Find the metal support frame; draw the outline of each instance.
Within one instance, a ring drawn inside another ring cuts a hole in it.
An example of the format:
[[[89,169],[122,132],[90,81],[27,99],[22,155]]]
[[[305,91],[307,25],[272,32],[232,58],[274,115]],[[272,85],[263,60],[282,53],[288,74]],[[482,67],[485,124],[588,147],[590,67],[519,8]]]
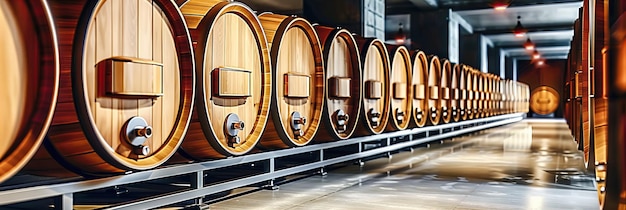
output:
[[[101,189],[182,175],[192,174],[190,182],[192,187],[188,190],[178,191],[153,197],[149,197],[119,204],[113,204],[105,209],[150,209],[180,202],[193,200],[194,205],[202,205],[204,196],[240,187],[248,186],[256,183],[267,182],[270,189],[277,189],[274,180],[278,178],[311,170],[320,170],[323,176],[325,166],[356,160],[363,164],[362,159],[376,155],[386,154],[403,149],[430,142],[516,122],[524,119],[525,113],[517,113],[427,127],[411,129],[349,139],[335,142],[315,144],[302,147],[272,151],[204,162],[166,166],[152,170],[136,172],[123,175],[94,179],[83,180],[0,191],[0,206],[46,198],[55,198],[55,209],[72,209],[74,201],[73,194],[92,190]],[[205,185],[204,178],[205,171],[213,170],[235,165],[255,162],[256,161],[269,161],[269,171],[261,174],[220,183]],[[277,170],[274,162],[278,158],[310,152],[319,152],[319,161],[304,164]],[[324,154],[329,149],[358,144],[358,152],[327,159]],[[367,150],[362,149],[365,143],[386,140],[386,145]],[[395,142],[390,139],[403,137],[409,140]],[[426,137],[413,137],[421,133]],[[447,128],[450,132],[444,132]]]

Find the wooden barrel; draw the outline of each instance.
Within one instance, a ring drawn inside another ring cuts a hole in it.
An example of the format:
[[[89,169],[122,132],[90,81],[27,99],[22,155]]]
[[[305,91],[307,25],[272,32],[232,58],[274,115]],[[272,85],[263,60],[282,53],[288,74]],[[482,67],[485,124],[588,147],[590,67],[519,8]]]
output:
[[[272,80],[269,54],[267,41],[258,19],[248,7],[238,2],[218,1],[190,0],[180,8],[187,22],[193,41],[197,43],[195,50],[197,68],[196,105],[193,118],[184,142],[181,147],[180,153],[188,159],[199,160],[212,159],[245,154],[256,146],[266,125],[270,106]]]
[[[427,92],[428,98],[428,115],[430,125],[437,125],[440,123],[442,115],[441,110],[442,103],[441,102],[441,92],[440,94],[441,86],[441,63],[438,57],[431,54],[428,59],[429,60],[428,77],[428,88]]]
[[[530,101],[530,107],[533,112],[542,115],[547,115],[555,112],[559,105],[559,95],[557,91],[551,87],[547,86],[541,86],[534,89],[531,96]]]
[[[530,106],[530,99],[531,93],[530,88],[528,85],[523,83],[523,89],[524,95],[523,93],[524,98],[522,108],[522,112],[527,113],[529,112]]]
[[[506,114],[506,105],[505,101],[506,101],[508,96],[507,95],[505,91],[506,89],[506,82],[505,84],[506,79],[500,79],[498,85],[498,90],[500,95],[499,106],[499,112],[502,116],[502,114]]]
[[[492,84],[493,85],[492,87],[493,107],[493,111],[494,115],[500,115],[500,101],[502,100],[500,90],[499,84],[501,78],[497,75],[493,75]]]
[[[458,64],[454,64],[451,70],[451,81],[450,85],[451,91],[451,100],[450,107],[451,105],[452,118],[453,122],[457,122],[461,120],[461,114],[460,110],[461,104],[463,101],[460,99],[462,98],[461,94],[460,81],[462,73],[461,74],[462,65]]]
[[[491,94],[490,87],[490,75],[487,73],[483,73],[481,74],[483,82],[482,88],[483,88],[482,92],[483,100],[483,117],[487,117],[491,116],[491,97],[490,92]]]
[[[363,96],[362,89],[362,84],[361,61],[355,39],[348,30],[321,26],[314,26],[319,36],[322,46],[326,77],[325,101],[321,121],[321,125],[315,138],[315,141],[324,142],[350,138],[354,132],[360,115],[360,110]]]
[[[452,119],[453,115],[452,114],[452,90],[451,85],[452,81],[451,76],[452,78],[452,66],[448,59],[442,59],[441,62],[440,94],[441,98],[440,100],[441,106],[441,119],[443,123],[449,123]]]
[[[390,88],[389,81],[390,64],[387,50],[385,44],[381,41],[377,39],[356,37],[357,42],[359,47],[362,60],[363,90],[363,103],[361,107],[361,116],[358,123],[357,129],[354,134],[360,136],[366,135],[379,134],[384,131],[388,122],[390,106],[389,97]]]
[[[488,73],[482,73],[483,81],[483,89],[484,103],[483,101],[484,107],[484,117],[490,117],[491,115],[491,93],[490,89],[491,87],[490,78],[490,74]]]
[[[391,64],[390,65],[391,69],[389,77],[390,92],[389,93],[390,107],[389,122],[386,129],[388,131],[405,130],[408,126],[411,120],[413,91],[412,86],[412,61],[408,50],[404,46],[388,45],[387,47],[391,56],[390,57]]]
[[[516,111],[514,110],[516,98],[514,82],[511,80],[507,80],[507,92],[508,96],[507,105],[507,113],[513,113]]]
[[[306,20],[302,18],[268,13],[264,13],[258,16],[270,45],[270,53],[272,72],[272,98],[270,111],[271,121],[268,122],[260,143],[260,147],[269,149],[276,148],[286,148],[305,145],[312,141],[319,127],[323,109],[325,84],[322,52],[319,39],[312,25]]]
[[[477,104],[475,115],[476,118],[484,118],[485,116],[486,109],[485,104],[486,99],[485,98],[485,91],[484,74],[480,71],[476,69],[474,71],[475,76],[475,80],[476,82],[474,87],[476,92],[474,93],[476,93],[475,97]]]
[[[459,108],[460,120],[465,120],[469,119],[469,115],[468,112],[471,111],[471,103],[469,99],[468,89],[466,89],[470,86],[467,84],[469,82],[467,69],[466,65],[462,64],[460,65],[459,84],[459,89],[460,95]]]
[[[30,160],[40,146],[43,138],[50,125],[57,98],[59,77],[58,53],[56,35],[50,17],[48,5],[43,1],[0,1],[0,76],[0,120],[0,167],[0,183],[14,175]]]
[[[160,165],[175,153],[187,129],[193,103],[194,87],[194,65],[191,49],[191,41],[178,7],[172,1],[160,0],[117,1],[113,0],[89,1],[71,1],[49,0],[58,34],[61,72],[57,108],[44,145],[50,156],[43,151],[29,164],[28,171],[33,173],[60,176],[72,175],[69,171],[79,174],[97,176],[134,170],[146,170]],[[50,155],[70,171],[59,170]]]
[[[467,104],[466,109],[466,115],[468,116],[465,118],[470,120],[475,118],[476,107],[477,105],[475,99],[475,86],[474,88],[475,80],[475,76],[473,72],[472,67],[468,66],[465,66],[465,72],[466,76],[465,81],[467,97],[466,104]]]
[[[426,55],[423,51],[414,51],[412,56],[413,60],[412,80],[411,85],[413,88],[412,116],[413,120],[412,124],[418,127],[422,127],[426,125],[428,118],[426,116],[428,108],[427,90],[426,87],[428,87],[428,70],[429,64],[428,59]]]

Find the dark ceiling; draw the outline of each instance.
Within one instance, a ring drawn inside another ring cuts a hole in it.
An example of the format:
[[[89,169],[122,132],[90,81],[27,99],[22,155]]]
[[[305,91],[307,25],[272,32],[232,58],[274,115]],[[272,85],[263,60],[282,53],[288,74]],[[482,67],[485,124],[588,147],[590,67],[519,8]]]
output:
[[[523,49],[524,43],[528,37],[535,43],[539,52],[547,59],[565,59],[569,51],[569,47],[573,34],[573,25],[579,14],[579,9],[582,5],[582,0],[512,0],[509,7],[502,11],[495,11],[490,4],[495,0],[386,0],[386,11],[387,15],[414,13],[412,12],[446,9],[450,9],[458,14],[471,26],[474,33],[482,34],[496,47],[501,49],[507,56],[518,59],[530,59],[530,54]],[[521,23],[528,31],[527,36],[521,38],[513,36],[512,31],[517,22],[517,16],[521,16]]]

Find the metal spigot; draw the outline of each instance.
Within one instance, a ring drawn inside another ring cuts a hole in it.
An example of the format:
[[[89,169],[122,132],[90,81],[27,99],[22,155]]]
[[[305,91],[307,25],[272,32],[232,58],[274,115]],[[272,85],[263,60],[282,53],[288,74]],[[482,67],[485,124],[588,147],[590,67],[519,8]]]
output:
[[[346,113],[341,109],[340,109],[335,112],[337,127],[338,132],[342,133],[346,130],[346,126],[347,122],[349,119],[349,115]]]
[[[381,114],[373,108],[368,111],[369,117],[369,119],[371,126],[375,127],[379,126],[380,122],[380,120]]]
[[[291,113],[291,127],[293,131],[294,135],[294,138],[298,139],[299,138],[303,135],[302,126],[306,124],[307,119],[298,112],[296,111]]]

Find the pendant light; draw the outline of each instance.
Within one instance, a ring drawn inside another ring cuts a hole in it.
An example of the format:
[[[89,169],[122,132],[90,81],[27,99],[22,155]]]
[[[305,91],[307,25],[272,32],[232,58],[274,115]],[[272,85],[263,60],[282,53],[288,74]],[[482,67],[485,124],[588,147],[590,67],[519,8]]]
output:
[[[394,38],[395,38],[396,44],[403,45],[405,43],[406,39],[406,35],[403,30],[403,24],[401,23],[399,23],[399,28]]]
[[[530,51],[535,49],[535,44],[529,39],[531,38],[527,38],[527,40],[524,44],[524,47],[525,49]]]
[[[537,59],[541,58],[541,56],[537,50],[535,49],[532,55],[532,57],[534,60]]]
[[[500,11],[506,10],[510,4],[510,1],[508,0],[493,0],[490,4],[495,10]]]
[[[518,19],[517,24],[513,30],[514,35],[517,37],[522,37],[526,34],[527,30],[523,27],[520,21],[521,17],[522,16],[518,16],[517,19]]]

